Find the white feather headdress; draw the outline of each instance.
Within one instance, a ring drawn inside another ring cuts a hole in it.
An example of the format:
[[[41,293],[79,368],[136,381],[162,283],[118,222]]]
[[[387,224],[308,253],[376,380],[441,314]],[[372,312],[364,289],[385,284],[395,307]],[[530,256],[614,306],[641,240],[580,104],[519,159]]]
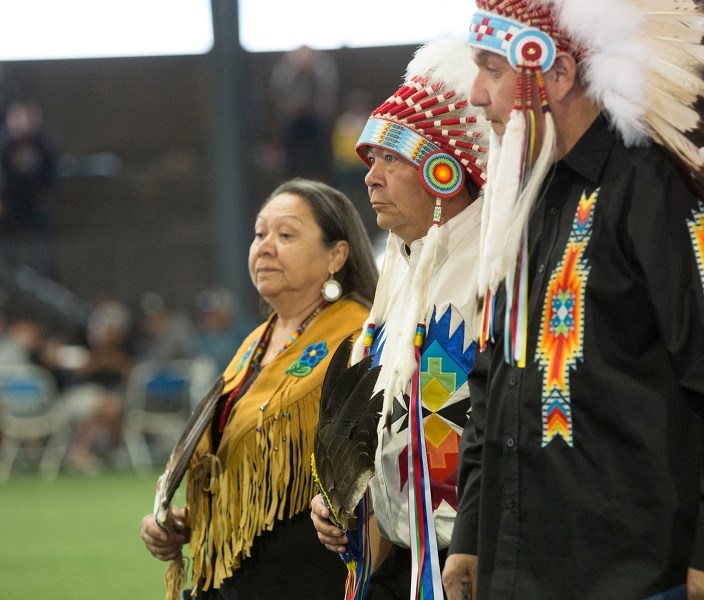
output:
[[[672,153],[687,169],[700,187],[704,189],[704,124],[701,119],[704,108],[704,1],[693,0],[477,0],[477,13],[494,14],[514,21],[518,30],[536,29],[548,34],[558,49],[573,53],[581,64],[587,92],[604,111],[627,145],[641,145],[653,139]],[[509,52],[510,39],[503,46],[483,47],[501,54]]]
[[[568,52],[577,59],[587,94],[604,112],[613,128],[621,135],[626,145],[641,145],[654,141],[663,146],[691,176],[692,183],[704,193],[704,125],[701,120],[704,107],[704,3],[700,0],[476,0],[477,9],[472,17],[469,45],[504,56],[515,69],[529,68],[531,74],[549,71],[558,51]],[[513,291],[513,282],[520,280],[518,255],[525,242],[525,227],[533,201],[548,170],[550,160],[543,147],[539,158],[532,165],[524,159],[507,166],[503,155],[527,156],[525,141],[529,136],[510,135],[520,121],[522,110],[517,91],[517,105],[507,126],[503,142],[492,139],[483,228],[480,281],[492,293],[503,279]],[[520,144],[513,152],[507,151],[511,144]],[[492,182],[492,170],[497,174]]]
[[[610,121],[623,137],[627,145],[641,144],[651,139],[663,146],[690,172],[697,186],[704,190],[704,126],[702,119],[704,92],[704,10],[703,3],[689,0],[592,0],[585,2],[570,0],[557,0],[555,4],[561,25],[569,36],[585,50],[582,61],[587,92],[607,113]]]

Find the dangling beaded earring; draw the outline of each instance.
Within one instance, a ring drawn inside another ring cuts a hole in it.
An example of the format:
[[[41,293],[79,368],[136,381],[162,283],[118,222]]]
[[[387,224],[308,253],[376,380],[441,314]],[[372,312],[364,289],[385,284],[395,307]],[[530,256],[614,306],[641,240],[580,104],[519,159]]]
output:
[[[328,302],[332,303],[340,299],[342,292],[342,287],[340,283],[334,278],[334,274],[335,273],[331,272],[328,279],[324,284],[321,290],[322,295],[324,299]]]

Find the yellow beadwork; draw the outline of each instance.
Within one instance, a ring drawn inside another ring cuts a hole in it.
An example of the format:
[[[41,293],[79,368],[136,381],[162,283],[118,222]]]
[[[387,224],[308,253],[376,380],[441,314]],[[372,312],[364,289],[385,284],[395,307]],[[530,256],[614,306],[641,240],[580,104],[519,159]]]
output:
[[[420,349],[424,343],[426,329],[424,324],[418,324],[414,338],[414,346]]]

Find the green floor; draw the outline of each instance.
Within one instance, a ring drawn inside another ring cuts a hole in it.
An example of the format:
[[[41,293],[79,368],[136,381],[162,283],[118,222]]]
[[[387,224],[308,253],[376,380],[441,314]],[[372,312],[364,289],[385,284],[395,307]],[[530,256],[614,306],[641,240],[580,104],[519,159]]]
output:
[[[164,596],[163,574],[167,565],[150,556],[138,535],[142,515],[151,512],[156,478],[139,478],[131,474],[110,473],[95,478],[63,475],[49,484],[30,474],[21,475],[0,486],[0,596],[5,600],[32,598],[47,600],[162,600]]]

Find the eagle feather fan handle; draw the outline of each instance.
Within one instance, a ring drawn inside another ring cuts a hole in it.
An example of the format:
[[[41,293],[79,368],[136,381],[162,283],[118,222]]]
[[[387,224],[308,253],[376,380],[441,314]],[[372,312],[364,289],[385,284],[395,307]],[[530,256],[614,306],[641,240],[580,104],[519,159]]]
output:
[[[192,412],[180,437],[170,455],[163,473],[159,478],[157,484],[157,490],[154,503],[154,514],[157,524],[163,529],[169,531],[170,508],[172,499],[182,480],[191,457],[205,429],[212,420],[218,400],[222,394],[224,386],[224,377],[220,375]]]
[[[222,396],[224,385],[224,377],[220,375],[192,412],[180,437],[170,455],[163,473],[158,479],[153,511],[155,520],[158,526],[168,532],[173,531],[173,519],[171,513],[171,502],[184,476],[191,457],[205,429],[212,420],[218,400]],[[186,580],[184,558],[180,556],[171,561],[165,574],[166,600],[178,600]]]

